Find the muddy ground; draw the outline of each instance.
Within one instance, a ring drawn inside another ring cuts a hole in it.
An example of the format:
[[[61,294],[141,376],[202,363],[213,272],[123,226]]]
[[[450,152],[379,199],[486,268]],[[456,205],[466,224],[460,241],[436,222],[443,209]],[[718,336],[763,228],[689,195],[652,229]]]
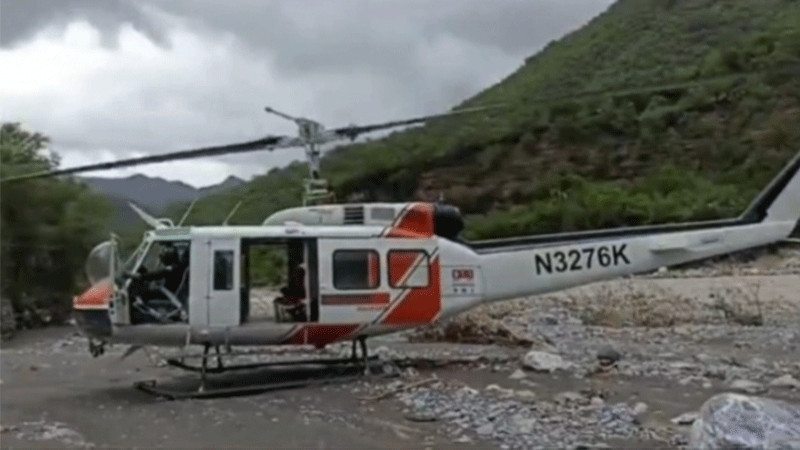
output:
[[[576,289],[556,295],[515,300],[483,307],[448,323],[407,334],[374,339],[369,345],[380,358],[375,375],[343,383],[216,399],[168,401],[131,389],[132,382],[149,379],[187,388],[197,380],[163,364],[161,353],[140,351],[121,361],[125,347],[116,347],[98,359],[87,354],[85,341],[67,327],[24,332],[1,347],[0,419],[2,447],[301,447],[305,448],[358,447],[494,447],[507,448],[600,446],[685,446],[691,417],[675,418],[695,411],[715,393],[737,391],[800,403],[800,363],[800,250],[790,248],[743,258],[729,259]],[[259,371],[214,377],[216,384],[248,384],[269,378],[292,379],[320,375],[311,368],[281,372]],[[522,367],[530,350],[556,355],[553,372],[541,372]],[[297,358],[296,349],[274,349],[266,359]],[[321,353],[332,357],[349,351],[346,345],[335,345]]]

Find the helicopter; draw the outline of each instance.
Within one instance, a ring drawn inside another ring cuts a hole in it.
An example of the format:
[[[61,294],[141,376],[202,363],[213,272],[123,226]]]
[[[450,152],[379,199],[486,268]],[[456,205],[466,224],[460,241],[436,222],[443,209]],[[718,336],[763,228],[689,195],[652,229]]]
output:
[[[367,338],[428,325],[487,303],[557,291],[589,283],[641,273],[782,241],[790,236],[800,218],[800,151],[739,217],[721,220],[551,234],[468,242],[459,236],[465,224],[458,208],[442,203],[419,202],[338,204],[319,171],[322,144],[355,138],[364,133],[490,110],[495,106],[455,110],[442,114],[371,125],[327,129],[317,121],[291,116],[268,107],[265,111],[296,122],[298,136],[272,136],[236,144],[188,150],[25,175],[4,182],[208,156],[302,146],[306,149],[309,171],[302,205],[276,212],[257,225],[190,226],[151,216],[134,205],[130,205],[150,227],[134,252],[123,260],[116,237],[96,246],[87,258],[86,273],[92,287],[72,300],[77,327],[88,338],[91,355],[100,356],[107,344],[131,344],[131,351],[143,346],[203,347],[199,368],[174,359],[169,364],[202,373],[197,396],[205,392],[206,373],[237,369],[233,366],[222,367],[221,356],[234,355],[233,346],[305,345],[321,348],[336,342],[352,342],[351,360],[368,368]],[[284,256],[287,285],[268,303],[252,295],[254,258],[261,252],[275,252]],[[210,349],[216,349],[217,368],[209,367]],[[139,388],[164,394],[152,385]]]

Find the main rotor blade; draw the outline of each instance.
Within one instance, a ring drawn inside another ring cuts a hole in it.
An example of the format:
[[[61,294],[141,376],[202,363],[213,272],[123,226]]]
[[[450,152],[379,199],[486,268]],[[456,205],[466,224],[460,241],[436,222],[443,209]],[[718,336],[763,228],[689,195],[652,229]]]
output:
[[[408,119],[381,123],[361,126],[352,125],[330,130],[334,135],[348,138],[352,140],[362,134],[379,130],[415,124],[429,121],[434,119],[478,112],[502,108],[505,105],[493,105],[491,106],[468,108],[452,111],[445,113],[419,117]]]
[[[233,144],[200,148],[120,160],[54,170],[37,172],[10,177],[0,180],[0,182],[18,181],[39,178],[124,167],[201,157],[222,155],[255,151],[299,146],[303,145],[302,141],[294,137],[280,136],[269,136],[256,140]]]

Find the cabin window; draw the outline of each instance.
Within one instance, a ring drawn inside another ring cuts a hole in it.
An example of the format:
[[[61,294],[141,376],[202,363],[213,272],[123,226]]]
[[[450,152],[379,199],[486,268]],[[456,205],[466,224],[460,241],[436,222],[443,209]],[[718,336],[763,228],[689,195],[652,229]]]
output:
[[[379,256],[377,252],[373,250],[339,250],[334,252],[333,257],[333,279],[334,287],[339,290],[356,289],[373,289],[378,287],[380,283],[380,269]]]
[[[427,253],[423,250],[393,250],[388,253],[389,276],[390,286],[394,288],[421,288],[429,286],[430,282],[429,257]]]
[[[233,290],[234,251],[230,250],[225,250],[223,251],[214,251],[214,266],[213,289],[217,291],[222,290]]]

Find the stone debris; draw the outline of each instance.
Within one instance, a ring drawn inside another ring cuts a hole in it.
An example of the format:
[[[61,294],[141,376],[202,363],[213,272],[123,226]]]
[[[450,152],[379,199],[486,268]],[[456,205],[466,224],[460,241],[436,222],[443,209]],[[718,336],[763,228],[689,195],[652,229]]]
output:
[[[597,358],[602,365],[610,365],[615,363],[621,359],[622,357],[621,353],[611,346],[610,345],[606,345],[599,350],[597,354]]]
[[[525,355],[523,359],[523,366],[531,370],[541,372],[552,372],[558,370],[567,370],[573,366],[562,359],[559,355],[542,351],[532,350]]]
[[[13,427],[13,431],[16,431],[15,439],[22,440],[45,441],[53,441],[68,447],[80,447],[85,448],[94,447],[94,445],[86,441],[82,435],[76,431],[69,428],[64,423],[58,422],[48,422],[41,420],[32,422],[24,422]]]
[[[737,394],[720,394],[709,399],[701,408],[699,418],[692,427],[689,447],[699,449],[732,448],[795,448],[800,439],[800,406],[776,400],[759,397],[753,397]]]
[[[733,381],[729,385],[730,389],[750,394],[760,394],[768,390],[761,384],[750,380],[744,379],[738,379]]]
[[[490,384],[485,389],[487,393],[492,393],[501,397],[510,397],[514,396],[514,390],[500,387],[499,385],[495,384]]]
[[[672,419],[671,418],[671,422],[677,425],[690,425],[694,423],[697,419],[699,417],[699,413],[695,412],[688,412],[680,415]]]
[[[648,410],[648,406],[646,403],[642,402],[637,402],[634,406],[632,410],[634,416],[639,417],[646,413]]]
[[[631,408],[623,403],[612,405],[605,404],[592,406],[581,395],[584,404],[559,405],[553,402],[538,402],[528,405],[517,398],[521,391],[515,391],[512,397],[494,395],[498,388],[487,388],[484,394],[472,388],[444,385],[438,389],[421,388],[413,392],[403,392],[397,396],[409,409],[428,417],[438,417],[442,424],[439,429],[456,438],[472,432],[480,440],[493,442],[502,448],[534,448],[571,447],[580,443],[593,442],[599,444],[605,439],[618,438],[631,438],[642,431],[636,423]]]
[[[779,388],[800,389],[800,381],[788,374],[776,378],[769,383],[769,387]]]
[[[524,371],[520,369],[516,369],[509,377],[511,379],[516,380],[525,379],[527,376]]]

